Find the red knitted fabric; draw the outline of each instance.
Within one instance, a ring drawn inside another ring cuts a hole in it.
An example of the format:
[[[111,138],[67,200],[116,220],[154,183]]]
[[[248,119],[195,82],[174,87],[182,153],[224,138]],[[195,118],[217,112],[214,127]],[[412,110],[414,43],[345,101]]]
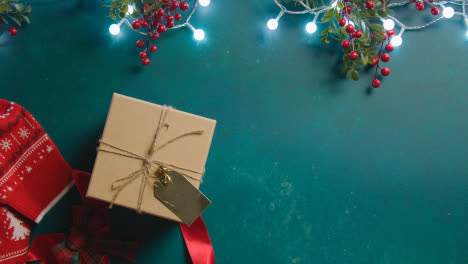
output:
[[[54,144],[31,114],[18,104],[0,99],[0,204],[8,205],[22,215],[38,223],[42,218],[52,207],[72,186],[72,170],[62,157]]]
[[[23,220],[21,216],[13,212],[6,207],[0,206],[0,264],[12,264],[16,263],[23,262],[28,250],[29,239],[30,233],[30,228],[27,222]]]

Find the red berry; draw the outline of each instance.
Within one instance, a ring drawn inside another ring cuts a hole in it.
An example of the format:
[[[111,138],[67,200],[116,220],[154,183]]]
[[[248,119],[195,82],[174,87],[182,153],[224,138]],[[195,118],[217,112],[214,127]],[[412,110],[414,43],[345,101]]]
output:
[[[132,23],[132,28],[135,29],[139,29],[140,27],[140,22],[137,20]]]
[[[435,16],[439,14],[440,10],[438,7],[432,7],[431,10],[431,14]]]
[[[164,17],[162,16],[158,16],[156,19],[158,23],[162,22],[164,19]]]
[[[390,52],[394,50],[394,46],[393,45],[389,43],[389,45],[388,43],[385,47],[385,50],[388,52]]]
[[[188,3],[186,2],[182,2],[180,5],[180,9],[183,11],[187,10],[189,7]]]
[[[348,40],[343,40],[341,44],[342,48],[346,49],[350,47],[350,41]]]
[[[377,56],[373,56],[373,63],[370,65],[374,65],[378,64],[378,62],[379,60]]]
[[[171,15],[167,15],[166,17],[166,21],[169,22],[174,20],[174,17]]]
[[[145,46],[145,42],[142,40],[138,40],[136,44],[138,48],[143,48]]]
[[[152,23],[152,27],[157,27],[159,23],[157,20],[153,20]]]
[[[346,32],[350,33],[354,32],[354,26],[352,24],[348,24],[345,29],[346,31]]]
[[[350,6],[346,6],[346,12],[349,14],[351,14],[352,10],[352,7]]]
[[[416,2],[416,0],[408,0],[411,2]]]
[[[147,58],[147,53],[143,51],[141,53],[140,51],[139,57],[142,59]]]
[[[384,35],[383,33],[384,39],[385,40],[387,40],[388,36],[386,32]]]
[[[2,24],[4,22],[2,18],[0,16],[0,24]]]
[[[373,9],[374,7],[374,2],[370,0],[366,2],[366,8],[369,9]]]
[[[395,34],[395,30],[393,29],[387,31],[387,35],[390,37],[394,35]]]
[[[372,81],[372,85],[375,89],[376,88],[380,87],[381,83],[379,79],[375,79]]]
[[[381,56],[381,60],[384,62],[388,62],[390,59],[390,55],[387,53],[383,53]]]
[[[386,67],[381,70],[381,74],[384,76],[388,76],[390,73],[390,69]]]
[[[427,0],[432,3],[433,2],[435,1],[433,0]]]
[[[146,11],[150,6],[148,4],[144,4],[146,5],[143,5],[143,10]]]
[[[362,31],[358,30],[354,32],[354,33],[355,36],[353,37],[357,38],[361,38],[362,36]]]
[[[152,52],[156,52],[157,51],[157,47],[154,45],[153,44],[150,48],[151,53]]]
[[[150,62],[149,58],[146,58],[142,59],[142,64],[143,66],[147,66],[151,63]]]
[[[154,40],[157,40],[159,37],[159,33],[158,32],[154,32],[151,34],[151,38]]]
[[[164,13],[165,13],[163,9],[161,8],[157,10],[157,15],[162,17],[163,15],[164,17]]]
[[[168,28],[170,28],[174,27],[174,21],[169,21],[166,23],[166,27]]]
[[[179,6],[179,2],[175,0],[173,2],[172,0],[172,5],[171,5],[173,9],[177,9]]]
[[[148,27],[148,21],[144,20],[143,21],[141,24],[141,27],[145,28]]]
[[[354,51],[352,51],[351,53],[350,51],[349,58],[352,60],[356,60],[358,57],[358,53]]]
[[[339,25],[341,26],[345,26],[346,24],[346,20],[343,18],[342,17],[339,21]]]
[[[10,27],[8,31],[11,36],[13,36],[17,35],[17,29],[14,27]]]
[[[162,33],[161,34],[165,32],[166,31],[166,27],[164,25],[160,24],[159,24],[157,29],[158,33]]]
[[[417,2],[416,5],[416,9],[419,10],[423,10],[425,6],[423,2]]]
[[[174,17],[176,21],[178,21],[182,19],[182,15],[178,13],[174,15],[176,16]]]

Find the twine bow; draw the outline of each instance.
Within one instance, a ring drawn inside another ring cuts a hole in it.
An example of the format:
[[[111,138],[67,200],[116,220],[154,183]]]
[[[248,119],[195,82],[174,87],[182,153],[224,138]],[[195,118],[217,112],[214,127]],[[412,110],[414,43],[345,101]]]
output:
[[[99,147],[97,150],[143,161],[143,167],[127,176],[116,180],[112,183],[111,188],[115,193],[109,205],[111,209],[122,190],[135,180],[143,175],[139,193],[136,212],[141,213],[142,200],[145,188],[147,183],[160,184],[168,181],[167,174],[159,174],[151,173],[152,169],[157,170],[161,167],[165,167],[178,172],[186,177],[199,181],[201,180],[186,174],[187,172],[191,172],[203,175],[205,171],[199,171],[172,164],[168,164],[151,158],[154,153],[172,143],[182,138],[193,135],[202,135],[205,130],[195,130],[183,133],[169,140],[163,144],[157,146],[158,141],[164,132],[168,131],[170,126],[165,120],[169,111],[172,109],[171,107],[163,106],[158,123],[153,142],[146,156],[143,156],[112,144],[100,140],[100,144],[114,149],[115,150],[110,150]],[[161,132],[164,128],[166,131]]]

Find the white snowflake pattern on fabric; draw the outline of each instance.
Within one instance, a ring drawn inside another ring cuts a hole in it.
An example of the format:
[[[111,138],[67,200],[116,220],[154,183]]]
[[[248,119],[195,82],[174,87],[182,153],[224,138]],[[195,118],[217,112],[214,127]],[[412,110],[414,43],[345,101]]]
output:
[[[11,240],[13,241],[17,241],[27,239],[30,233],[30,231],[26,226],[25,228],[24,223],[9,211],[7,209],[6,214],[7,220],[9,220],[9,224],[8,229],[12,229],[12,233]]]
[[[47,152],[49,152],[49,153],[54,149],[50,146],[51,145],[47,146]]]
[[[27,139],[28,138],[30,133],[29,134],[29,130],[24,127],[25,128],[20,128],[20,131],[18,133],[20,136],[20,138],[25,139]]]
[[[26,170],[28,173],[32,171],[32,168],[28,166],[27,165]]]
[[[0,145],[1,145],[2,150],[6,151],[11,150],[11,146],[12,146],[11,140],[8,139],[4,139],[2,140]]]

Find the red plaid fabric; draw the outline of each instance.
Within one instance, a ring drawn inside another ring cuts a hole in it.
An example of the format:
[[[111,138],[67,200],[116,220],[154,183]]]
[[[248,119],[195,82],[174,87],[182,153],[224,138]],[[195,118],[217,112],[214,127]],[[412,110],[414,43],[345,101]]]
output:
[[[89,174],[84,172],[75,171],[73,175],[74,180],[83,200],[83,205],[73,207],[73,225],[68,236],[61,234],[50,234],[37,236],[34,240],[28,254],[28,261],[34,261],[41,260],[41,264],[109,264],[109,259],[108,255],[118,256],[135,262],[134,253],[137,247],[137,243],[133,242],[124,242],[110,238],[110,227],[109,223],[108,210],[105,204],[99,202],[86,199],[84,195],[89,181]]]

